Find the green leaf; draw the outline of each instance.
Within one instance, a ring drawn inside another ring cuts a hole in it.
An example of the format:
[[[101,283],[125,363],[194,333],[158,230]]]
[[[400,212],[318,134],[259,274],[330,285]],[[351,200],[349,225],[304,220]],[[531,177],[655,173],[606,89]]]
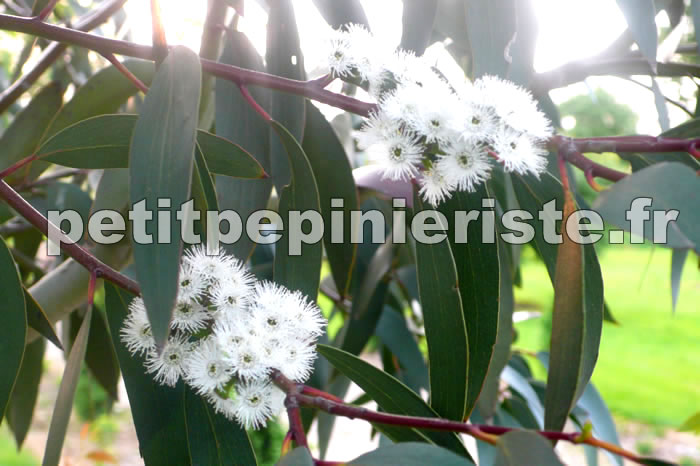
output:
[[[218,202],[217,198],[215,185],[198,143],[195,150],[195,160],[192,183],[191,194],[194,201],[194,210],[199,212],[200,216],[200,221],[194,224],[193,231],[195,235],[205,236],[208,243],[210,239],[218,237],[218,231],[215,227],[214,232],[207,232],[207,211],[214,211],[219,212]]]
[[[334,0],[314,0],[312,1],[328,24],[334,29],[338,29],[345,25],[354,24],[363,25],[369,29],[369,22],[362,6],[359,0],[344,0],[341,2]]]
[[[294,11],[291,0],[272,0],[270,4],[268,20],[266,48],[266,58],[267,70],[269,74],[302,81],[306,79]],[[305,117],[305,101],[303,97],[279,92],[270,93],[270,116],[286,128],[296,141],[302,141],[303,137]],[[270,152],[271,174],[275,186],[278,192],[282,191],[283,187],[289,184],[293,169],[290,166],[287,156],[286,142],[271,131],[270,136]]]
[[[402,36],[400,46],[403,49],[413,51],[418,55],[422,55],[429,44],[432,35],[433,25],[437,12],[438,0],[404,0],[403,4],[402,23]]]
[[[12,122],[5,130],[0,138],[0,145],[3,149],[0,155],[0,167],[5,168],[30,155],[34,152],[42,135],[61,106],[64,89],[58,82],[53,82],[40,90],[25,108],[20,111],[14,118]],[[10,181],[18,179],[27,173],[27,169],[22,169],[13,176],[9,177]]]
[[[675,311],[680,291],[680,283],[683,269],[688,253],[688,249],[673,249],[672,253],[671,268],[671,283],[672,305],[672,310]]]
[[[517,27],[517,32],[509,49],[511,62],[508,72],[508,79],[520,85],[527,87],[534,73],[534,59],[538,30],[537,18],[535,14],[534,5],[532,0],[521,0],[515,2],[515,12]]]
[[[332,365],[349,378],[375,400],[381,409],[389,413],[425,417],[438,418],[438,414],[418,395],[392,376],[351,354],[327,345],[319,345],[318,350]],[[448,432],[426,431],[419,432],[415,429],[385,426],[392,435],[399,435],[394,441],[425,441],[425,438],[460,455],[469,458],[468,453],[456,434]]]
[[[656,57],[658,36],[655,22],[656,10],[653,0],[617,0],[617,3],[624,15],[629,28],[640,50],[649,63],[655,74],[656,71]]]
[[[336,287],[341,296],[345,296],[348,290],[357,252],[357,245],[347,239],[351,233],[350,212],[359,209],[359,202],[350,164],[347,154],[332,127],[323,115],[311,102],[307,102],[305,131],[302,146],[307,156],[317,182],[322,214],[326,228],[324,234],[324,245]],[[343,200],[343,219],[342,224],[345,241],[333,243],[331,237],[332,211],[341,212],[339,208],[331,209],[331,202],[334,198]]]
[[[444,466],[459,466],[472,465],[473,463],[443,448],[436,446],[423,443],[406,442],[404,443],[384,446],[365,454],[364,454],[346,464],[352,465],[371,466],[397,465],[408,466],[422,466],[430,464]]]
[[[479,411],[484,418],[491,418],[495,412],[500,394],[500,376],[510,357],[510,350],[513,339],[513,322],[512,318],[514,309],[513,282],[510,273],[508,273],[509,267],[507,256],[502,250],[509,245],[499,242],[499,252],[498,256],[500,265],[500,289],[498,315],[498,325],[496,339],[493,350],[493,355],[484,382],[483,389],[477,401]]]
[[[82,86],[77,89],[71,100],[64,105],[56,115],[44,136],[43,141],[64,129],[80,121],[99,115],[115,113],[130,97],[138,92],[134,84],[112,65],[102,69],[89,78]],[[155,71],[154,64],[150,61],[128,59],[123,62],[124,66],[147,86],[151,84]]]
[[[269,122],[277,133],[288,155],[291,172],[290,182],[281,190],[278,212],[284,220],[289,218],[288,212],[296,210],[303,212],[309,210],[320,212],[320,204],[318,191],[314,175],[307,157],[299,144],[281,123],[274,121]],[[287,230],[283,236],[276,244],[276,250],[274,262],[274,280],[292,290],[299,290],[312,300],[316,298],[318,292],[322,257],[322,244],[320,240],[314,244],[301,244],[301,255],[290,255],[289,245],[291,228],[287,224]]]
[[[476,79],[486,74],[502,76],[503,77],[507,75],[509,65],[506,59],[506,50],[516,31],[515,6],[515,0],[470,1],[465,1],[467,30],[471,46],[473,63],[473,75]]]
[[[694,30],[700,30],[700,0],[691,0],[691,8]],[[697,41],[698,52],[700,55],[700,41]]]
[[[589,382],[582,394],[578,402],[577,406],[585,410],[593,427],[593,433],[597,438],[619,446],[620,442],[614,421],[605,403],[600,394],[593,384]],[[549,366],[549,353],[545,352],[538,352],[537,358],[547,370]],[[622,466],[623,462],[621,457],[605,451],[612,463]]]
[[[467,338],[467,329],[464,316],[456,266],[449,242],[444,241],[434,244],[425,244],[415,240],[416,264],[420,298],[424,318],[425,332],[427,342],[430,373],[430,393],[431,405],[441,416],[455,420],[462,420],[466,412],[469,355],[470,351]],[[414,216],[426,208],[416,188],[414,189]],[[441,225],[438,217],[431,217],[436,220],[437,227],[447,231],[448,225]]]
[[[646,210],[678,210],[679,214],[676,222],[670,222],[666,228],[654,221],[654,215],[650,214],[650,219],[643,223],[643,236],[653,241],[655,228],[667,231],[666,242],[654,243],[673,248],[691,248],[700,253],[700,212],[693,201],[700,190],[700,180],[692,169],[680,163],[663,162],[645,168],[626,177],[601,193],[592,207],[608,222],[629,231],[631,226],[626,217],[626,212],[630,211],[633,200],[640,197],[649,198],[652,203]],[[667,181],[673,179],[673,184]],[[655,241],[661,241],[660,237]]]
[[[3,303],[2,336],[0,340],[0,362],[4,375],[0,380],[0,421],[3,418],[21,366],[24,354],[27,329],[24,294],[17,268],[10,252],[4,240],[0,239],[0,285],[0,302]]]
[[[128,313],[128,306],[133,296],[105,282],[105,303],[112,342],[118,358],[129,400],[130,406],[139,443],[139,451],[146,465],[191,465],[185,421],[184,402],[184,383],[172,388],[157,384],[151,375],[144,372],[143,359],[132,356],[119,338],[120,330]]]
[[[193,465],[248,466],[257,464],[254,451],[245,430],[235,421],[229,420],[217,413],[204,399],[189,388],[185,388],[185,407],[188,442]]]
[[[304,447],[297,447],[290,452],[283,456],[277,464],[277,466],[314,466],[315,463],[308,449]]]
[[[509,365],[503,369],[501,376],[504,381],[510,386],[511,390],[518,392],[525,401],[532,415],[540,427],[544,425],[544,409],[540,399],[529,381],[525,376]]]
[[[155,340],[161,347],[167,338],[177,293],[177,283],[182,246],[176,212],[189,198],[192,174],[200,93],[201,69],[197,55],[183,47],[174,47],[163,62],[144,101],[142,110],[133,132],[129,158],[129,185],[131,206],[145,199],[145,210],[157,212],[158,200],[166,198],[170,200],[169,238],[167,244],[155,242],[161,232],[157,221],[147,222],[146,234],[151,234],[154,242],[150,244],[141,244],[133,240],[133,249],[135,269]]]
[[[87,168],[91,169],[108,168],[127,168],[129,164],[129,148],[133,133],[138,119],[138,115],[122,114],[96,116],[81,121],[60,131],[42,144],[37,153],[43,160],[73,168]],[[252,156],[237,145],[225,139],[202,130],[197,130],[197,139],[210,170],[223,175],[245,178],[262,178],[265,172]]]
[[[90,328],[90,332],[85,360],[87,366],[90,372],[95,379],[114,400],[118,400],[118,385],[120,377],[119,364],[115,351],[112,345],[107,345],[104,343],[110,340],[110,336],[106,321],[102,311],[97,307],[92,313]],[[79,316],[77,312],[73,312],[70,317],[71,339],[75,340],[77,332],[83,321],[83,317]]]
[[[695,432],[700,433],[700,412],[697,412],[684,421],[684,423],[679,427],[678,431]]]
[[[14,435],[18,449],[20,450],[29,430],[36,404],[40,381],[43,371],[43,361],[46,344],[44,339],[38,339],[26,346],[25,352],[21,367],[17,377],[15,387],[7,409],[7,421]]]
[[[597,359],[602,328],[604,299],[603,294],[603,282],[599,264],[593,244],[580,246],[582,253],[579,265],[582,269],[582,284],[574,283],[565,286],[583,287],[582,310],[573,314],[584,320],[578,323],[575,318],[567,319],[571,314],[559,313],[559,318],[555,315],[557,329],[569,326],[576,327],[576,331],[582,332],[577,335],[572,333],[568,338],[565,330],[559,335],[570,343],[576,338],[582,346],[575,346],[577,357],[572,354],[557,353],[557,358],[570,360],[560,361],[563,370],[578,374],[574,394],[570,393],[572,406],[589,380]],[[544,219],[527,221],[535,230],[535,247],[547,267],[551,280],[556,283],[558,252],[561,247],[546,241],[543,231],[543,223],[556,224],[549,209],[542,209],[543,205],[555,199],[557,211],[564,207],[562,184],[548,172],[539,179],[529,176],[512,176],[512,181],[520,206],[532,214],[534,219],[538,218],[538,212],[542,210]],[[554,337],[552,343],[554,349]]]
[[[353,294],[354,298],[352,302],[351,314],[343,331],[342,349],[353,354],[360,354],[373,334],[381,315],[388,288],[387,275],[390,271],[394,253],[394,248],[389,235],[385,242],[378,247],[366,268],[363,272],[358,291]]]
[[[677,463],[670,462],[663,460],[652,458],[638,458],[638,462],[643,465],[650,466],[678,466]]]
[[[498,333],[499,313],[500,275],[498,243],[494,241],[489,243],[484,237],[487,228],[484,224],[484,213],[469,223],[470,231],[466,244],[456,244],[454,230],[448,234],[450,246],[457,272],[457,280],[468,340],[468,371],[467,400],[464,418],[469,418],[483,387],[491,361]],[[455,218],[455,212],[460,211],[467,212],[482,209],[482,199],[491,197],[486,185],[482,184],[475,193],[458,192],[440,206],[440,210],[449,220]],[[495,233],[493,229],[488,234]]]
[[[559,466],[564,466],[553,450],[551,443],[537,433],[524,431],[512,431],[499,438],[495,466],[516,466],[527,465],[550,466],[554,465]]]
[[[666,103],[666,99],[661,90],[658,84],[657,80],[652,78],[652,89],[654,96],[655,105],[657,110],[658,118],[659,123],[662,131],[668,131],[670,128],[670,124],[668,110]]]
[[[61,457],[61,452],[67,431],[80,372],[85,355],[90,331],[91,316],[93,311],[90,307],[73,342],[65,367],[52,415],[42,464],[46,466],[58,465]]]
[[[270,173],[269,152],[269,125],[251,107],[242,96],[236,84],[217,77],[216,84],[216,128],[217,134],[239,144],[250,152],[268,173]],[[234,210],[244,219],[249,217],[251,213],[265,208],[269,199],[272,186],[272,179],[254,180],[235,179],[218,176],[216,180],[216,187],[219,198],[219,205],[222,210]],[[266,71],[261,58],[245,35],[238,31],[228,31],[220,62],[257,71]],[[243,260],[250,256],[256,245],[244,230],[240,240],[231,245],[223,245],[228,252]],[[270,91],[259,87],[248,89],[260,105],[267,109]]]
[[[401,365],[403,378],[408,386],[418,393],[420,388],[429,389],[429,375],[426,363],[415,338],[407,326],[406,321],[402,314],[392,309],[384,309],[376,327],[376,334],[382,342],[396,357]]]
[[[29,327],[35,330],[61,350],[64,349],[56,333],[55,328],[42,308],[31,295],[26,288],[23,288],[26,309],[27,323]]]

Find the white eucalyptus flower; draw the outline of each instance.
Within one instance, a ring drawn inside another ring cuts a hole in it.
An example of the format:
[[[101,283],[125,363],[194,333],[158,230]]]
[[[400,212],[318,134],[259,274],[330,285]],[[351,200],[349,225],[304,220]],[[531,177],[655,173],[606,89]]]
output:
[[[408,180],[416,176],[425,148],[419,141],[417,137],[409,132],[406,131],[396,134],[371,146],[368,150],[370,158],[381,166],[383,170],[383,178],[394,180]]]
[[[176,303],[173,313],[173,317],[170,328],[191,333],[205,328],[209,322],[210,316],[205,307],[193,299],[179,299]]]
[[[419,194],[430,204],[435,207],[445,200],[450,198],[454,187],[436,166],[434,166],[429,169],[422,172],[422,176],[418,181],[420,185]]]
[[[120,336],[127,349],[134,355],[140,355],[145,354],[155,348],[155,343],[143,300],[139,297],[132,299],[129,308],[129,314],[120,330]]]
[[[156,349],[152,349],[148,354],[145,363],[147,372],[154,375],[154,379],[159,383],[174,387],[182,375],[185,367],[185,362],[192,347],[185,336],[179,335],[175,335],[170,337],[163,350],[159,354]]]
[[[199,394],[204,394],[212,392],[216,390],[221,390],[231,380],[231,370],[222,353],[216,341],[212,336],[199,341],[186,358],[186,364],[185,379]]]
[[[490,176],[491,164],[489,163],[486,145],[469,140],[467,141],[459,140],[448,146],[445,150],[445,154],[440,156],[437,163],[437,169],[447,180],[449,184],[453,185],[460,191],[466,191],[473,192],[477,185],[487,180]]]
[[[272,408],[272,391],[268,382],[254,381],[246,381],[236,385],[236,395],[233,401],[234,410],[236,419],[246,428],[258,429],[264,427],[268,419],[272,417],[273,413]]]
[[[538,176],[545,171],[547,164],[547,151],[534,140],[526,134],[520,133],[508,127],[502,127],[493,134],[491,144],[500,161],[502,162],[506,171],[513,171],[520,174],[532,174]]]

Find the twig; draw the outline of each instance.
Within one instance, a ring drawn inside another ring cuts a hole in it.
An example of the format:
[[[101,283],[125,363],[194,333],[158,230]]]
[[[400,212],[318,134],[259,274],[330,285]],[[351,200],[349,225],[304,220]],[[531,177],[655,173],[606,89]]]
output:
[[[111,53],[102,53],[103,57],[107,59],[110,63],[128,79],[135,85],[135,87],[145,94],[148,92],[148,87],[125,66]]]
[[[58,179],[67,177],[87,174],[89,170],[80,168],[62,168],[64,169],[59,169],[52,172],[35,180],[14,186],[13,187],[17,192],[48,184]]]
[[[39,21],[44,21],[53,11],[55,7],[59,0],[50,0],[47,4],[39,13],[36,18]]]
[[[168,49],[165,32],[160,9],[159,0],[151,0],[152,38],[155,62],[158,68],[167,55]]]
[[[250,93],[245,85],[238,84],[238,86],[242,96],[251,107],[267,122],[272,120],[271,116],[266,112],[254,98]]]
[[[2,113],[14,103],[23,93],[29,89],[50,66],[60,57],[66,49],[68,45],[61,43],[53,43],[47,47],[39,58],[35,66],[27,73],[14,82],[7,88],[0,93],[0,113]],[[76,30],[83,31],[88,31],[93,29],[100,25],[109,19],[114,13],[120,9],[127,0],[108,0],[101,5],[98,9],[86,15],[76,23]],[[27,19],[29,22],[33,19]]]
[[[240,85],[251,85],[274,89],[284,92],[302,96],[363,116],[368,116],[377,105],[363,102],[354,98],[322,89],[311,81],[299,81],[224,64],[205,59],[201,59],[203,70],[216,76],[233,82]],[[72,29],[59,27],[25,18],[8,15],[0,14],[0,29],[8,30],[40,36],[48,39],[80,46],[102,53],[111,53],[150,60],[154,60],[154,51],[152,46],[134,44],[129,42],[101,37]]]
[[[65,242],[60,246],[64,252],[99,278],[104,278],[123,289],[135,294],[140,294],[138,283],[113,269],[76,243]],[[30,223],[48,237],[52,231],[52,237],[65,238],[65,234],[56,226],[52,223],[16,192],[4,181],[0,180],[0,197]]]

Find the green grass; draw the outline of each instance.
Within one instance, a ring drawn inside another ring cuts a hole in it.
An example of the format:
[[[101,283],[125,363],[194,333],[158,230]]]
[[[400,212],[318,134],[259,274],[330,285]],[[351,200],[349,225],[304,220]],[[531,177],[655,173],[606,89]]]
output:
[[[17,452],[16,444],[7,426],[3,426],[0,430],[0,465],[7,466],[35,466],[39,464],[39,461],[30,454],[26,449],[20,452]]]
[[[600,258],[605,285],[606,301],[620,326],[605,323],[598,362],[592,379],[615,415],[632,420],[662,426],[678,427],[689,416],[700,408],[700,275],[696,255],[689,255],[682,277],[680,295],[675,315],[671,311],[670,282],[670,268],[671,254],[669,249],[622,245],[601,249]],[[546,313],[551,311],[553,292],[544,266],[533,258],[532,251],[525,251],[522,265],[523,289],[516,289],[516,298],[520,309],[539,309]],[[547,348],[548,340],[543,319],[534,319],[516,324],[519,335],[516,347],[535,351]]]

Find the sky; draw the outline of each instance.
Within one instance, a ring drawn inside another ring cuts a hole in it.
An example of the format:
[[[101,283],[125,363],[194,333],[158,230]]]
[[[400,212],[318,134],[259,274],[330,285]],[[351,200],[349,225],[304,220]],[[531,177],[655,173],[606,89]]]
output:
[[[625,19],[615,3],[609,0],[533,0],[539,27],[534,66],[537,72],[555,68],[569,61],[591,56],[601,51],[625,29]],[[645,89],[620,78],[594,77],[575,85],[553,91],[552,98],[559,104],[575,95],[588,93],[596,87],[602,87],[615,96],[617,101],[629,105],[639,116],[637,131],[643,134],[658,134],[660,130],[653,94]],[[166,0],[162,13],[169,43],[186,45],[198,51],[207,0]],[[321,44],[329,28],[310,0],[293,0],[309,77],[321,71],[318,67],[323,49]],[[398,45],[401,35],[401,0],[361,0],[371,27],[378,39],[392,45]],[[241,20],[239,29],[245,32],[259,51],[264,55],[266,14],[263,0],[246,0],[246,16]],[[151,42],[150,19],[150,2],[132,0],[125,5],[134,41],[147,44]],[[696,86],[687,78],[682,86],[669,80],[659,79],[659,85],[668,96],[693,95]],[[435,45],[426,52],[444,71],[457,72],[456,66],[441,45]],[[681,110],[668,105],[672,127],[688,118]],[[656,20],[661,25],[668,21],[663,12]],[[639,77],[646,84],[651,86],[651,79]]]

